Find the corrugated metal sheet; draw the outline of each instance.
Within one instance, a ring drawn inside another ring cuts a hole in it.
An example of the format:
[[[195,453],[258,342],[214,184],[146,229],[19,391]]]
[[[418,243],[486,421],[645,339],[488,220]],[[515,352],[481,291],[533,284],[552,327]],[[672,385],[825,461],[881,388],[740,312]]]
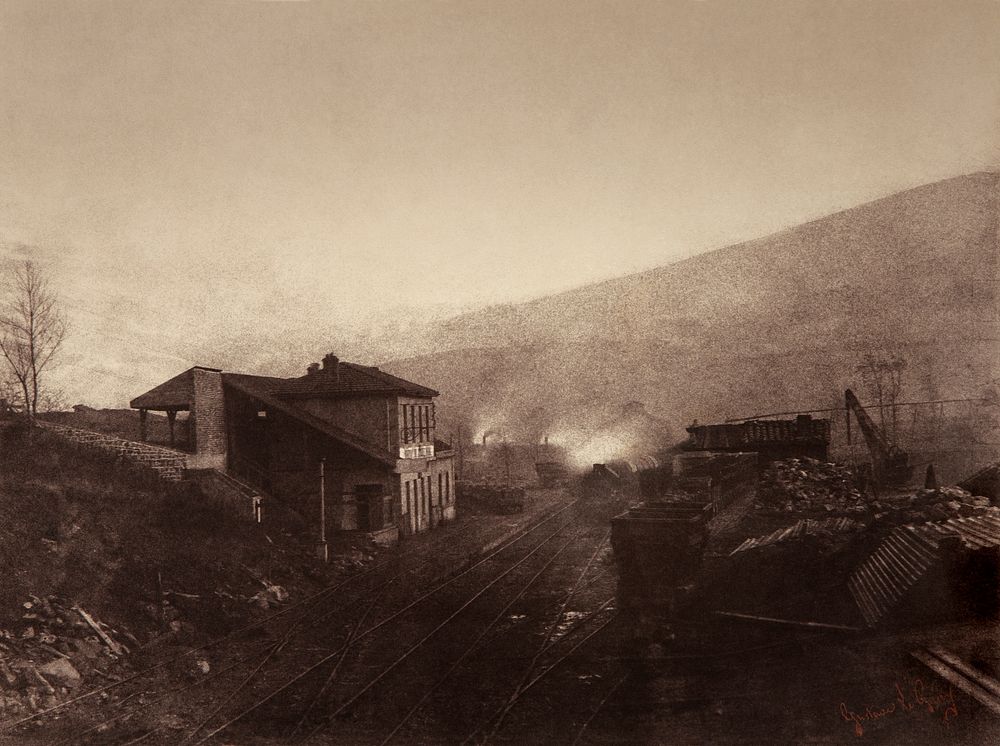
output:
[[[747,539],[729,554],[733,555],[749,550],[777,544],[808,535],[829,534],[839,533],[856,528],[857,522],[847,518],[831,518],[822,520],[802,519],[790,526],[781,528],[766,536]]]
[[[1000,508],[991,508],[981,515],[950,519],[942,523],[927,524],[916,528],[928,537],[935,537],[951,535],[959,537],[967,548],[974,550],[1000,547]]]
[[[942,522],[900,527],[893,531],[868,559],[855,570],[848,582],[848,587],[868,626],[874,626],[881,622],[909,595],[920,580],[934,569],[941,567],[946,554],[955,550],[943,545],[943,540],[958,538],[961,542],[961,550],[970,551],[1000,548],[1000,508],[990,508],[986,513]]]

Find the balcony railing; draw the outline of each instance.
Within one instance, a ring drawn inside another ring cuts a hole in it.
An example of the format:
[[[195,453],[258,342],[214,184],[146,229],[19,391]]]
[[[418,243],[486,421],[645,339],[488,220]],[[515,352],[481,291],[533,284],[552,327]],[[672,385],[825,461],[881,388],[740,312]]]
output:
[[[433,441],[433,427],[428,427],[404,427],[400,429],[400,443],[427,443]]]

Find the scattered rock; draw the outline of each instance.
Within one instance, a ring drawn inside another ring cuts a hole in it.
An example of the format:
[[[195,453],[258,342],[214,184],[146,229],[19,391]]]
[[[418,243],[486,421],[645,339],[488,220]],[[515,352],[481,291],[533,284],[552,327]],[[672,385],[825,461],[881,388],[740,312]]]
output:
[[[276,585],[268,585],[266,589],[259,592],[249,600],[262,609],[267,609],[280,604],[288,599],[288,593],[283,587]]]
[[[96,640],[88,639],[73,639],[72,644],[78,655],[87,660],[96,660],[101,657],[103,648]]]
[[[67,660],[63,658],[58,658],[51,661],[40,668],[39,672],[49,680],[61,686],[73,689],[80,685],[82,678],[80,674],[74,666]]]

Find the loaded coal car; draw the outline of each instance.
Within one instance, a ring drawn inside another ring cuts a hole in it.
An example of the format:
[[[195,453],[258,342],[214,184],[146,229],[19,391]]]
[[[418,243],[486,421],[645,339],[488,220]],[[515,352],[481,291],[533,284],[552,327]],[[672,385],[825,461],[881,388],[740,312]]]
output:
[[[497,511],[502,514],[523,513],[525,502],[526,493],[525,489],[516,487],[503,487],[498,490],[494,500]]]
[[[635,634],[642,636],[643,630],[664,629],[664,624],[675,617],[684,587],[690,584],[700,568],[708,535],[707,523],[714,513],[712,504],[679,496],[644,502],[611,519],[611,542],[618,573],[618,608]]]
[[[755,492],[758,480],[758,454],[754,452],[720,452],[697,451],[679,453],[674,457],[672,475],[671,490],[714,502],[717,511],[723,509],[740,498]]]

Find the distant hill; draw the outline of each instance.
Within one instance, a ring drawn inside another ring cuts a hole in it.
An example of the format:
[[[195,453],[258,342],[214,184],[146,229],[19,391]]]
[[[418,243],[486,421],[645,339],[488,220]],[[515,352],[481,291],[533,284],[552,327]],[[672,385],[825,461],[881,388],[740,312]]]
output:
[[[995,374],[996,297],[998,173],[977,173],[916,188],[759,239],[724,248],[659,268],[519,304],[496,306],[437,322],[428,336],[436,349],[383,367],[440,389],[442,424],[478,432],[504,425],[512,433],[583,431],[615,415],[628,400],[644,401],[649,411],[671,423],[679,435],[690,421],[837,405],[846,385],[860,386],[855,369],[865,352],[899,354],[906,362],[903,397],[939,398],[978,395]]]

